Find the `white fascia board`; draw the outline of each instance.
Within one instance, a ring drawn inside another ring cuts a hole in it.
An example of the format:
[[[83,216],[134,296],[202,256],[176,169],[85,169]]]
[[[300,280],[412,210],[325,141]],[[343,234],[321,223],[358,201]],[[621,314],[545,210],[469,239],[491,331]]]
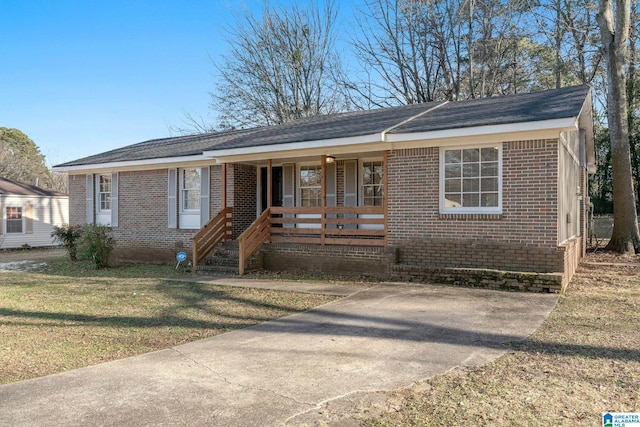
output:
[[[509,140],[513,137],[520,139],[524,138],[529,139],[548,138],[553,137],[557,138],[560,132],[566,130],[578,130],[577,118],[568,118],[543,121],[487,126],[482,126],[450,129],[438,131],[413,133],[402,133],[386,134],[386,142],[393,143],[393,148],[401,148],[402,143],[408,143],[416,141],[429,141],[435,143],[440,143],[444,140],[456,140],[474,138],[481,138],[487,142],[496,142]]]
[[[241,154],[229,156],[222,156],[216,155],[214,158],[217,164],[230,163],[258,163],[270,159],[287,160],[291,159],[297,161],[304,158],[314,157],[318,157],[325,155],[339,156],[344,154],[349,155],[356,153],[362,153],[381,152],[390,149],[390,145],[386,142],[375,142],[371,143],[358,145],[344,145],[326,148],[326,147],[315,149],[308,149],[303,151],[295,150],[288,150],[269,152],[267,156],[265,153],[247,154]]]
[[[143,160],[101,163],[62,167],[54,167],[53,170],[57,172],[68,172],[69,174],[90,172],[96,173],[104,171],[121,171],[144,170],[150,170],[160,168],[188,166],[195,166],[211,164],[211,158],[200,155],[194,155],[196,156],[176,157],[151,159]]]
[[[227,163],[233,161],[229,159],[242,159],[246,161],[251,161],[264,160],[283,156],[288,157],[296,157],[312,155],[331,154],[339,154],[337,150],[342,150],[347,146],[350,153],[354,151],[352,147],[358,146],[358,150],[373,143],[378,143],[382,142],[380,133],[376,133],[356,137],[340,138],[268,145],[247,147],[222,150],[216,150],[204,151],[203,156],[211,158],[215,158],[218,163]]]

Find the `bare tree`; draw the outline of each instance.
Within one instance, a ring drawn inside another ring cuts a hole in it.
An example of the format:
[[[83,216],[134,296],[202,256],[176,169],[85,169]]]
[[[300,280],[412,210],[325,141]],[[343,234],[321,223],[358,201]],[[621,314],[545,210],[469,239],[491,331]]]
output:
[[[555,88],[577,83],[590,84],[601,70],[600,65],[602,57],[599,41],[597,24],[595,20],[597,5],[595,0],[543,0],[536,4],[532,14],[540,31],[537,36],[546,39],[546,44],[553,49],[554,56]]]
[[[362,69],[366,70],[368,79],[349,84],[366,105],[389,105],[418,103],[444,99],[455,100],[490,96],[517,92],[521,78],[518,72],[527,58],[521,48],[526,35],[523,22],[529,9],[526,1],[482,0],[370,0],[359,16],[359,35],[352,44]]]
[[[607,97],[608,120],[611,142],[611,151],[614,215],[614,226],[611,239],[607,249],[622,253],[633,253],[640,250],[640,234],[638,226],[634,189],[631,168],[629,137],[629,127],[627,111],[626,82],[626,69],[628,49],[630,20],[630,0],[616,0],[614,12],[613,0],[599,0],[599,10],[596,18],[600,28],[603,49],[606,60],[608,90]]]
[[[222,62],[216,64],[220,79],[212,96],[211,108],[218,113],[221,128],[249,127],[284,123],[298,118],[330,113],[344,109],[337,86],[331,79],[331,67],[339,67],[334,50],[335,37],[334,28],[337,13],[334,0],[328,0],[322,8],[311,2],[306,10],[295,4],[289,9],[275,9],[266,4],[259,19],[251,11],[244,11],[240,17],[240,24],[229,31],[228,41],[231,52],[222,58]]]
[[[372,0],[359,12],[358,27],[359,35],[351,42],[366,79],[351,76],[348,86],[352,89],[356,105],[364,106],[383,106],[419,103],[445,99],[455,99],[460,90],[461,61],[463,25],[459,22],[460,4],[454,0],[435,2],[420,0]]]

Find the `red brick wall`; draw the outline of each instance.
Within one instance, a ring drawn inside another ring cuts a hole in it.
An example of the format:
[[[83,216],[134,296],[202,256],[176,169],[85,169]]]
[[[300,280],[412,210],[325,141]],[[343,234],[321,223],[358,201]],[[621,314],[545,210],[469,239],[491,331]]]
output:
[[[232,185],[233,191],[230,196],[233,201],[233,236],[235,240],[257,217],[257,169],[255,166],[238,164],[228,166],[233,169]]]
[[[168,169],[159,169],[157,170],[120,172],[118,193],[119,199],[119,227],[113,227],[113,233],[115,244],[114,256],[118,259],[127,259],[147,261],[172,262],[177,252],[183,250],[190,253],[191,249],[191,239],[195,230],[168,229]]]
[[[70,175],[68,180],[69,190],[69,224],[86,224],[86,175]]]
[[[564,263],[564,249],[557,247],[557,167],[558,161],[557,140],[535,140],[531,141],[507,142],[503,144],[503,213],[494,215],[440,215],[439,210],[439,148],[396,150],[389,153],[388,160],[389,245],[399,248],[399,261],[403,263],[440,267],[486,268],[502,270],[545,272],[562,271]]]
[[[183,250],[190,254],[192,249],[192,237],[198,230],[168,229],[168,169],[120,172],[118,193],[119,199],[119,226],[112,229],[115,242],[114,259],[124,259],[148,261],[174,262],[176,252]],[[253,206],[251,214],[255,219],[255,181],[253,185],[253,199],[251,203],[246,202],[250,196],[234,198],[234,182],[239,186],[248,185],[245,176],[251,176],[251,167],[228,165],[227,170],[227,198],[229,206],[237,205],[240,218],[247,217],[247,211]],[[70,190],[70,223],[75,224],[84,224],[86,212],[86,175],[72,175],[69,180]],[[210,216],[215,216],[223,207],[222,199],[223,165],[213,165],[210,171]],[[255,168],[253,168],[253,176],[255,180]],[[236,168],[243,170],[237,173]]]

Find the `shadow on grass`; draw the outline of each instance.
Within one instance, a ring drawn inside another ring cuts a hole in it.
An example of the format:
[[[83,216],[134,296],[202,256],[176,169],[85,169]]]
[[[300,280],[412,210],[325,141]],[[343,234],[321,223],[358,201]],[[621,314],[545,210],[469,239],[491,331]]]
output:
[[[577,344],[568,344],[550,343],[542,341],[528,340],[520,342],[515,342],[511,344],[514,350],[523,352],[538,353],[557,356],[580,357],[594,359],[609,359],[614,360],[640,362],[640,349],[627,349],[604,346],[600,346]]]
[[[63,313],[32,312],[4,309],[0,309],[0,315],[27,319],[78,322],[108,326],[140,327],[181,326],[196,328],[211,328],[234,329],[255,325],[254,330],[268,334],[282,333],[342,337],[360,337],[440,344],[449,344],[491,349],[537,352],[556,355],[614,359],[624,361],[640,361],[640,349],[620,349],[604,346],[559,344],[525,340],[521,341],[523,337],[515,335],[481,332],[432,324],[428,322],[411,321],[377,316],[339,313],[325,309],[315,309],[308,312],[302,317],[293,316],[279,319],[257,325],[253,322],[237,323],[212,322],[203,320],[195,320],[180,316],[137,317],[119,316],[97,316]]]

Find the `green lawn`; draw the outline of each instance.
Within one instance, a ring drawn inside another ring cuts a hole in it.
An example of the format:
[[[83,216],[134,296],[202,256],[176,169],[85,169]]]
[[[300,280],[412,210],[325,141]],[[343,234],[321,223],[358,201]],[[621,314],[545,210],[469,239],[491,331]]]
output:
[[[39,261],[48,263],[30,272],[0,272],[0,384],[18,381],[162,349],[285,316],[329,302],[336,297],[277,291],[216,286],[207,284],[167,281],[162,279],[180,274],[171,266],[127,264],[96,271],[84,262],[71,263],[59,251],[50,256],[45,252]],[[32,254],[25,254],[24,258],[32,258]]]

